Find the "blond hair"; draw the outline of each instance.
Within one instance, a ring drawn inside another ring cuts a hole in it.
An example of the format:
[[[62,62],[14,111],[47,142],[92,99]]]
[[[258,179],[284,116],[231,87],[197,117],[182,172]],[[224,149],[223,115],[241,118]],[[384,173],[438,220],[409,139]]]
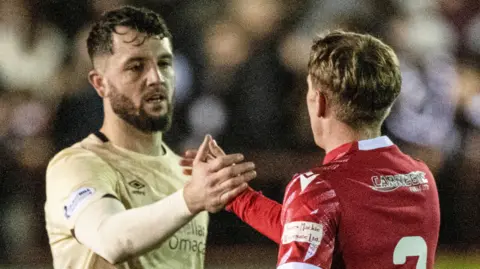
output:
[[[313,87],[323,92],[332,103],[337,118],[355,129],[368,128],[379,128],[388,114],[393,103],[399,94],[401,86],[401,77],[398,60],[392,48],[371,35],[340,31],[334,31],[315,40],[312,46],[308,67],[308,71],[311,78]]]

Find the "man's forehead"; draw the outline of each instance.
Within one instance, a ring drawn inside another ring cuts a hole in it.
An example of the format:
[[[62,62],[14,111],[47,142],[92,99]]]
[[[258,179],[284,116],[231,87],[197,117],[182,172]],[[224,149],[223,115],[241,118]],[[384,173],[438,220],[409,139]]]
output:
[[[118,53],[121,54],[144,53],[163,54],[167,53],[171,54],[172,50],[171,43],[169,39],[165,37],[155,36],[149,36],[145,33],[141,33],[135,30],[128,27],[122,26],[117,26],[114,33],[112,33],[112,49],[114,55]]]

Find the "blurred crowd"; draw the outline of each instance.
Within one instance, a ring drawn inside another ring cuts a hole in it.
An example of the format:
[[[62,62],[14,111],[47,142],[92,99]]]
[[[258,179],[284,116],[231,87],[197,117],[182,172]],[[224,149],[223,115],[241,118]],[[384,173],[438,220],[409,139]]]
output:
[[[50,258],[43,217],[45,167],[54,154],[100,128],[103,119],[102,102],[88,83],[87,74],[91,67],[86,48],[86,40],[91,22],[106,10],[125,4],[148,7],[160,13],[172,31],[175,57],[176,82],[174,125],[164,138],[177,153],[199,145],[204,135],[209,133],[229,152],[242,152],[257,164],[259,177],[252,185],[280,202],[284,188],[294,173],[321,162],[323,154],[313,143],[304,98],[306,91],[306,69],[310,46],[315,35],[338,28],[374,34],[396,49],[400,60],[403,79],[402,91],[383,130],[406,152],[425,161],[435,173],[441,200],[442,223],[440,244],[460,250],[478,247],[480,240],[480,79],[480,0],[184,0],[94,0],[88,1],[66,0],[1,0],[0,8],[0,263],[33,262],[48,262]],[[260,244],[268,241],[235,219],[231,214],[225,212],[212,217],[209,244],[251,243]]]

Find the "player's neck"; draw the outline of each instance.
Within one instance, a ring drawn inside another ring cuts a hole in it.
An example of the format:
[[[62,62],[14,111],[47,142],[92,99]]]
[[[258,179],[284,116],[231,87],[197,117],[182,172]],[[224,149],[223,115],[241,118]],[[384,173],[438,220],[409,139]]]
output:
[[[158,156],[164,154],[162,146],[161,148],[162,140],[162,133],[160,132],[145,133],[137,129],[120,118],[117,118],[112,120],[106,119],[100,131],[104,133],[112,143],[116,146],[145,155]]]
[[[328,128],[324,134],[324,142],[322,147],[327,153],[342,145],[353,142],[362,140],[371,139],[377,137],[381,135],[380,129],[370,129],[356,130],[345,124],[337,121]]]

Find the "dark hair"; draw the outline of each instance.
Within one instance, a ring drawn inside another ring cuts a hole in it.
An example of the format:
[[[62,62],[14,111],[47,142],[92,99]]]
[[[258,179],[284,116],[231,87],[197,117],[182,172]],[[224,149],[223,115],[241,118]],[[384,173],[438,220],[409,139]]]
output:
[[[161,38],[167,37],[171,40],[172,37],[162,17],[158,14],[145,8],[138,8],[130,6],[126,6],[103,13],[105,14],[94,24],[89,34],[87,41],[88,52],[92,63],[95,56],[108,53],[113,54],[112,39],[112,33],[116,33],[116,26],[125,26],[134,29],[140,33],[147,34],[147,37],[158,36]]]
[[[367,127],[378,128],[389,113],[391,107],[400,92],[401,84],[401,77],[398,60],[392,48],[371,35],[340,31],[334,31],[314,41],[312,47],[308,67],[313,87],[318,88],[328,96],[332,102],[337,118],[356,129]]]

